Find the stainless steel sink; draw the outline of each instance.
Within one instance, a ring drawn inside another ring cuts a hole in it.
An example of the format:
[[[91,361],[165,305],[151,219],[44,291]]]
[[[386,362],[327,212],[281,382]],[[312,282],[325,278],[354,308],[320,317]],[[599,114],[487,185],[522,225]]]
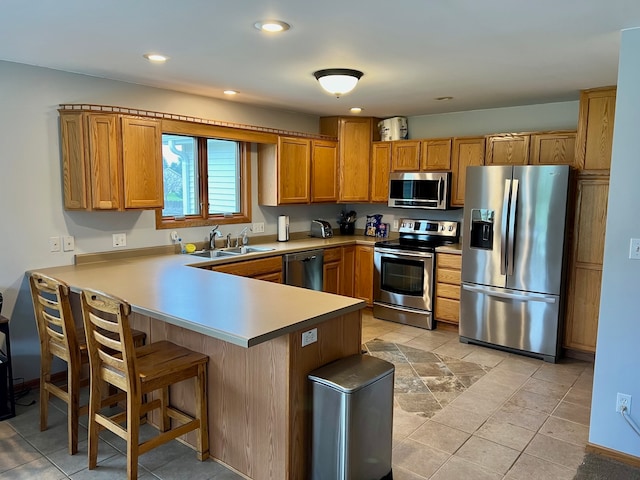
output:
[[[246,246],[241,247],[237,247],[220,249],[212,250],[213,251],[205,250],[197,251],[189,255],[191,255],[206,258],[231,257],[251,253],[268,252],[276,249],[267,247]]]

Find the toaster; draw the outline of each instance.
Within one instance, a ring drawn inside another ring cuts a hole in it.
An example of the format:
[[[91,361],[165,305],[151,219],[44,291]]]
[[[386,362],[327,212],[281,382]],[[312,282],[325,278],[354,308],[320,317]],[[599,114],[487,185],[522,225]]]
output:
[[[333,236],[333,231],[328,221],[322,220],[311,220],[311,231],[310,233],[311,237],[329,238]]]

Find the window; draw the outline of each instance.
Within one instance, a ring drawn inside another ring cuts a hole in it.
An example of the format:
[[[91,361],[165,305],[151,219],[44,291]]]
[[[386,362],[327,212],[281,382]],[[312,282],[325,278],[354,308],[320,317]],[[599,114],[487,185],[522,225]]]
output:
[[[156,214],[156,228],[170,228],[230,223],[242,223],[250,221],[249,147],[245,142],[184,134],[163,133],[162,140],[164,197],[164,208]]]

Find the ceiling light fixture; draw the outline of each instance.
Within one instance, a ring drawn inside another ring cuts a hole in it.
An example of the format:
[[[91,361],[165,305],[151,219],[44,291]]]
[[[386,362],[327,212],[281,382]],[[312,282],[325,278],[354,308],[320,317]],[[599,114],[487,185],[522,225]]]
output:
[[[361,113],[363,109],[364,108],[358,107],[352,107],[350,110],[350,112],[355,113]]]
[[[262,20],[264,21],[259,21],[254,24],[254,27],[259,30],[270,33],[277,33],[285,31],[290,29],[292,27],[287,23],[282,21],[276,20]]]
[[[231,96],[235,95],[239,93],[238,91],[227,89],[229,90],[225,90],[222,92],[226,95],[230,95]]]
[[[143,57],[152,62],[157,63],[163,63],[167,61],[168,57],[158,54],[153,54],[147,53],[149,54],[144,54]]]
[[[453,99],[455,97],[449,96],[444,96],[440,97],[436,97],[435,100],[440,101],[448,101]]]
[[[354,89],[357,84],[359,79],[363,76],[363,72],[351,69],[335,68],[330,69],[325,69],[314,72],[314,76],[318,81],[324,90],[338,97],[349,92]]]

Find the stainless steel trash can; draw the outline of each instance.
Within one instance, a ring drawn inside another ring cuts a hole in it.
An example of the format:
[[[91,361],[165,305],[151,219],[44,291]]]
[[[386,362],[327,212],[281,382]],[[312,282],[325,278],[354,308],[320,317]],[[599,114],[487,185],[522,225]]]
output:
[[[391,454],[392,444],[394,365],[383,360],[367,355],[354,355],[328,364],[310,373],[308,377],[312,384],[312,480],[375,480],[392,478]]]

